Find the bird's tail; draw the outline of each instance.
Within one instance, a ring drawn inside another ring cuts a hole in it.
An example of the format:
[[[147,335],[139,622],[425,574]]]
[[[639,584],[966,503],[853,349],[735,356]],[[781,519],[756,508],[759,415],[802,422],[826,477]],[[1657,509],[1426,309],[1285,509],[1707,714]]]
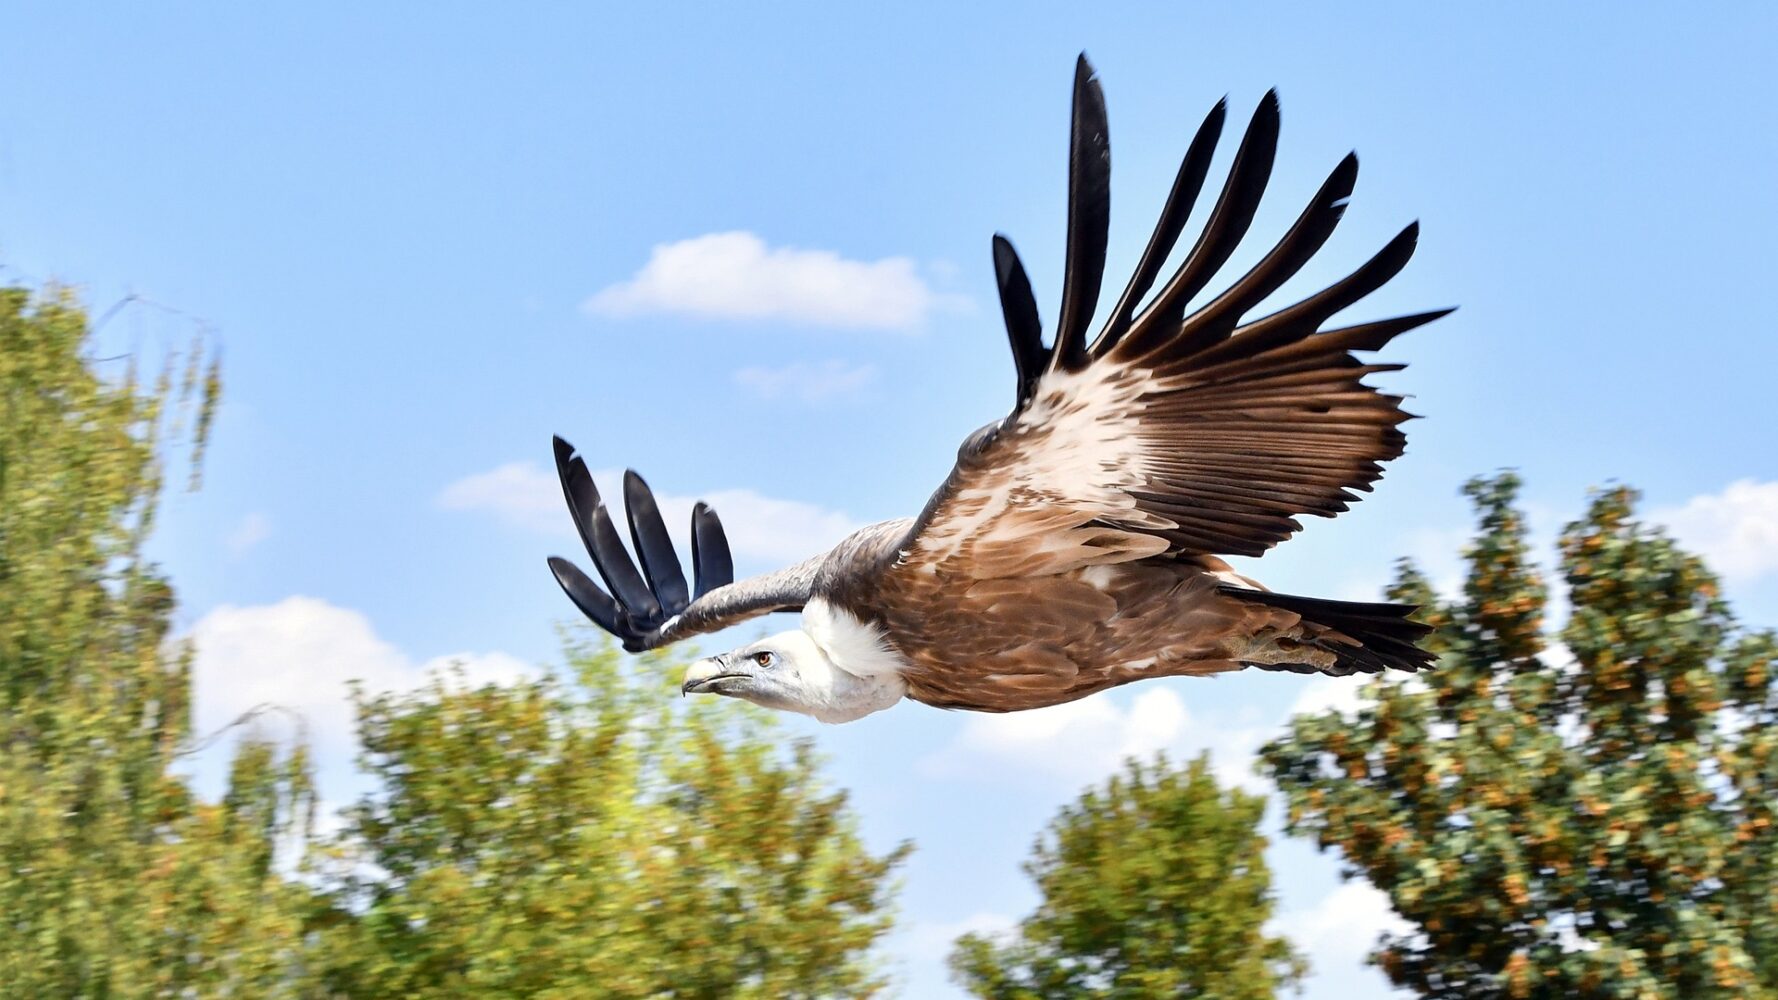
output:
[[[1418,641],[1431,632],[1431,627],[1408,617],[1420,609],[1416,605],[1342,601],[1287,595],[1233,586],[1219,587],[1225,594],[1299,615],[1305,623],[1332,631],[1304,641],[1307,645],[1335,656],[1332,666],[1309,663],[1252,663],[1262,669],[1343,676],[1358,673],[1375,674],[1387,668],[1413,672],[1432,666],[1437,656],[1417,646]]]

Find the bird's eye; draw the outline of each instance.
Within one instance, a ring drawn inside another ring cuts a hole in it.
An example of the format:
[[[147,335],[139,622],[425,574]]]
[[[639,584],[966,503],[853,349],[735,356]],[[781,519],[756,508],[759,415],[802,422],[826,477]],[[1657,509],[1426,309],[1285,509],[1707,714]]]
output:
[[[775,654],[769,651],[762,651],[753,655],[753,659],[761,668],[771,668],[775,663],[777,658]]]

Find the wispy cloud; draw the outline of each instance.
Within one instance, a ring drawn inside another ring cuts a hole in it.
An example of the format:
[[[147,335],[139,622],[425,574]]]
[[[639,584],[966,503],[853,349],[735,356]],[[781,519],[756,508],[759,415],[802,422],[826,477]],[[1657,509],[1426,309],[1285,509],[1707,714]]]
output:
[[[304,736],[311,746],[322,797],[338,804],[363,788],[354,779],[357,744],[348,681],[361,680],[369,693],[413,690],[433,671],[458,663],[471,682],[506,681],[535,673],[532,666],[501,652],[465,653],[419,662],[377,635],[366,615],[313,597],[293,596],[269,605],[217,607],[198,621],[189,634],[196,648],[194,728],[201,735],[215,734],[259,706],[275,706],[254,725],[273,737]]]
[[[537,532],[568,532],[572,528],[562,491],[555,474],[530,461],[516,461],[459,479],[445,487],[436,498],[437,505],[448,510],[471,511],[491,514],[505,524]]]
[[[231,554],[239,557],[269,537],[271,527],[269,518],[264,513],[255,512],[246,514],[226,538],[225,542]]]
[[[1345,882],[1333,890],[1312,907],[1281,914],[1268,930],[1285,936],[1307,953],[1316,977],[1316,993],[1330,995],[1359,995],[1340,988],[1372,987],[1374,975],[1359,973],[1362,961],[1384,931],[1405,935],[1413,928],[1395,912],[1387,895],[1364,882]]]
[[[1760,482],[1749,479],[1734,482],[1720,493],[1697,495],[1679,507],[1653,511],[1650,519],[1668,526],[1680,543],[1703,556],[1712,569],[1731,579],[1750,580],[1778,571],[1778,482]]]
[[[1466,523],[1445,527],[1421,527],[1404,531],[1394,545],[1400,554],[1410,559],[1431,584],[1436,594],[1448,600],[1461,595],[1467,567],[1463,552],[1473,536],[1474,529]],[[1395,572],[1391,568],[1384,572],[1347,577],[1330,595],[1336,599],[1365,602],[1382,600]]]
[[[1314,676],[1307,680],[1287,713],[1292,717],[1301,714],[1318,715],[1330,710],[1336,710],[1343,716],[1350,718],[1373,700],[1368,693],[1369,682],[1351,677]]]
[[[960,920],[948,921],[917,921],[907,925],[900,935],[906,943],[903,953],[911,957],[927,961],[942,962],[949,954],[958,938],[970,933],[996,938],[1015,929],[1018,922],[1012,917],[999,913],[983,911],[974,913]]]
[[[628,280],[600,290],[583,304],[588,312],[612,317],[663,311],[718,319],[783,320],[814,325],[863,329],[910,330],[919,328],[933,310],[959,305],[958,297],[934,292],[920,275],[914,260],[902,256],[872,261],[849,260],[832,251],[769,246],[754,233],[732,230],[654,246],[645,266]]]
[[[817,404],[854,395],[872,382],[877,373],[870,365],[855,365],[839,360],[829,360],[822,362],[799,362],[776,368],[753,366],[738,370],[734,375],[734,382],[761,398],[767,400],[791,399],[807,404]]]
[[[1218,780],[1259,792],[1268,787],[1251,769],[1257,747],[1277,729],[1246,718],[1233,722],[1195,719],[1178,694],[1169,688],[1154,687],[1139,692],[1123,707],[1117,697],[1103,694],[1039,710],[970,717],[950,745],[920,761],[922,772],[935,777],[989,777],[1000,781],[1010,777],[1052,789],[1070,789],[1111,775],[1128,756],[1145,759],[1164,749],[1177,760],[1209,749]]]
[[[862,525],[845,514],[805,502],[765,496],[745,488],[706,492],[701,498],[720,514],[736,558],[779,565],[800,560],[832,546]],[[530,461],[509,463],[459,480],[443,488],[436,500],[445,509],[486,513],[516,528],[573,538],[573,528],[555,474]],[[677,530],[690,524],[690,512],[699,498],[658,493],[655,497],[670,528]],[[621,504],[620,474],[612,469],[593,472],[596,484],[618,518]],[[688,541],[676,536],[684,556]]]
[[[1337,677],[1314,675],[1304,678],[1302,686],[1279,725],[1298,715],[1318,715],[1331,710],[1350,720],[1362,709],[1376,705],[1378,694],[1385,691],[1415,694],[1428,690],[1425,673],[1406,674],[1391,672],[1380,676],[1359,676]],[[1568,651],[1559,643],[1553,643],[1551,655],[1564,655]]]
[[[720,490],[708,493],[703,498],[722,518],[733,551],[737,557],[776,563],[789,563],[828,549],[863,525],[843,513],[805,502],[764,496],[749,490]],[[663,512],[677,523],[688,524],[695,498],[664,496],[660,498]]]

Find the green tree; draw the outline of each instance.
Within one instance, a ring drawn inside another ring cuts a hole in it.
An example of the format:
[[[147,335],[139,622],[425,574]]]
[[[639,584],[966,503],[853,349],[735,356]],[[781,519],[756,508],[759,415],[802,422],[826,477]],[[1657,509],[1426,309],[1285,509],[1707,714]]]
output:
[[[1288,735],[1263,749],[1262,760],[1289,799],[1288,829],[1340,850],[1352,871],[1384,891],[1415,932],[1384,938],[1373,957],[1396,984],[1436,998],[1753,998],[1778,996],[1778,835],[1772,816],[1778,793],[1778,688],[1774,687],[1775,636],[1738,628],[1703,562],[1633,518],[1634,492],[1620,487],[1596,494],[1585,517],[1567,527],[1559,545],[1572,613],[1559,635],[1573,661],[1553,655],[1544,635],[1545,588],[1527,555],[1525,517],[1514,507],[1519,481],[1503,474],[1467,485],[1481,520],[1462,597],[1439,603],[1422,577],[1406,565],[1391,595],[1426,604],[1442,662],[1418,684],[1373,683],[1370,704],[1351,719],[1335,713],[1295,719]]]
[[[337,859],[349,868],[321,946],[329,986],[340,996],[460,997],[465,996],[748,998],[863,997],[882,990],[869,950],[890,925],[891,877],[908,848],[873,856],[855,834],[845,795],[823,789],[809,745],[779,750],[765,715],[738,705],[662,698],[664,660],[623,661],[608,647],[569,647],[572,678],[472,688],[440,678],[418,695],[359,698],[363,764],[384,788],[353,810]]]
[[[1010,940],[996,941],[975,934],[960,938],[950,960],[955,976],[975,996],[1008,1000],[1174,997],[1261,1000],[1300,980],[1307,967],[1284,939],[1267,936],[1262,928],[1273,912],[1269,870],[1262,855],[1267,841],[1257,830],[1264,810],[1264,798],[1218,787],[1204,755],[1180,770],[1161,757],[1147,767],[1132,759],[1124,772],[1065,808],[1037,844],[1027,867],[1043,899]]]
[[[189,740],[190,650],[167,640],[174,595],[166,579],[141,554],[161,489],[161,448],[181,419],[200,450],[218,392],[218,375],[195,344],[184,365],[168,365],[148,389],[138,385],[134,361],[107,379],[84,354],[91,344],[86,316],[71,296],[57,291],[37,299],[19,288],[0,288],[0,663],[0,988],[9,996],[277,995],[293,989],[304,893],[274,872],[271,853],[307,819],[308,789],[303,759],[249,740],[235,758],[229,794],[222,803],[203,803],[170,770]]]

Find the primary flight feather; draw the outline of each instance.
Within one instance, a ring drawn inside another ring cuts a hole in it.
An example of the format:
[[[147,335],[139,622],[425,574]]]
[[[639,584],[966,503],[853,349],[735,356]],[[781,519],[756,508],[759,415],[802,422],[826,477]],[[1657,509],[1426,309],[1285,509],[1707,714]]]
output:
[[[1013,412],[967,438],[952,472],[917,517],[866,526],[824,554],[777,572],[735,582],[726,536],[714,511],[700,503],[692,514],[693,583],[689,586],[652,494],[634,471],[623,479],[632,561],[581,457],[559,437],[554,451],[568,506],[605,589],[561,557],[548,562],[570,600],[632,652],[650,649],[776,611],[802,611],[802,627],[692,664],[682,687],[844,723],[906,698],[941,707],[1001,712],[1049,706],[1142,678],[1218,673],[1247,667],[1338,675],[1424,668],[1434,659],[1415,644],[1428,628],[1409,619],[1413,606],[1335,601],[1276,594],[1233,571],[1220,555],[1258,555],[1301,528],[1295,516],[1344,511],[1404,449],[1400,400],[1362,382],[1366,375],[1404,367],[1360,362],[1351,352],[1372,351],[1449,310],[1322,330],[1323,322],[1389,281],[1411,258],[1418,231],[1411,225],[1347,277],[1287,308],[1247,317],[1321,248],[1342,216],[1358,172],[1355,155],[1342,160],[1279,242],[1250,270],[1192,309],[1246,235],[1271,173],[1280,124],[1275,92],[1260,101],[1194,244],[1165,283],[1155,287],[1199,200],[1227,111],[1220,102],[1199,127],[1134,275],[1091,341],[1108,243],[1109,149],[1102,91],[1084,55],[1077,64],[1070,145],[1068,233],[1061,311],[1053,341],[1046,347],[1029,280],[1009,240],[995,235],[992,255],[1018,386]]]

